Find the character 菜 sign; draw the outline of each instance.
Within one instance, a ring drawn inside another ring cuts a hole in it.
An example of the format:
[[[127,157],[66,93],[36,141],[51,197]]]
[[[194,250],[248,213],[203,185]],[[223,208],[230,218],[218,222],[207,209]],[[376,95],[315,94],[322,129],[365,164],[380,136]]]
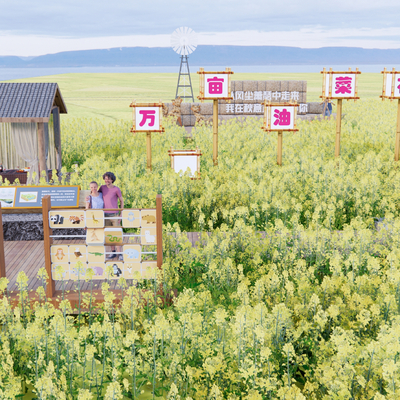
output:
[[[356,71],[338,72],[332,71],[332,67],[328,72],[325,68],[321,73],[323,73],[323,80],[322,97],[325,101],[325,99],[359,99],[357,91],[357,80],[358,76],[361,72],[356,69]]]

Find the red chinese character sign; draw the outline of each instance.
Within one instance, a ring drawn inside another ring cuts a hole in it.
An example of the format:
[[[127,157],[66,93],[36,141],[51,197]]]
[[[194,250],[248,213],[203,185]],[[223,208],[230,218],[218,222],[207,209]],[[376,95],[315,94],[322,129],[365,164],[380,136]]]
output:
[[[326,104],[332,100],[337,99],[337,108],[336,116],[337,120],[336,127],[335,157],[340,157],[340,139],[341,129],[342,107],[342,99],[355,100],[359,99],[358,94],[358,75],[362,73],[357,69],[353,72],[349,67],[349,71],[333,71],[331,67],[328,72],[325,68],[320,72],[323,74],[322,95],[320,96]]]
[[[267,132],[278,131],[278,142],[277,161],[278,165],[282,165],[282,151],[283,131],[289,131],[294,132],[298,131],[296,124],[297,110],[298,104],[294,103],[268,103],[265,99],[264,104],[264,123],[262,129]]]
[[[162,103],[161,101],[158,103],[136,103],[134,102],[129,106],[133,108],[133,125],[130,131],[134,133],[139,132],[146,132],[147,163],[147,168],[150,172],[151,168],[151,132],[160,132],[160,133],[165,131],[162,125]]]
[[[233,73],[230,68],[226,68],[226,71],[218,72],[204,71],[204,68],[200,68],[200,70],[198,73],[200,76],[200,94],[197,98],[202,101],[207,100],[233,100],[231,93],[231,82],[230,77]]]
[[[385,67],[382,72],[383,76],[383,87],[381,96],[382,100],[387,99],[394,100],[398,99],[397,122],[396,136],[395,143],[395,161],[399,161],[400,145],[400,73],[393,68],[392,71],[387,71]]]
[[[338,72],[332,71],[332,67],[328,72],[325,68],[321,73],[323,74],[323,81],[322,96],[320,96],[323,100],[342,99],[351,99],[355,100],[359,99],[358,94],[358,75],[362,72],[359,72],[357,68],[356,71]]]
[[[199,69],[198,73],[200,76],[200,83],[199,88],[200,94],[197,98],[201,101],[208,100],[213,100],[213,159],[214,165],[218,165],[218,100],[225,100],[229,102],[234,99],[231,95],[230,75],[234,73],[227,67],[225,71],[219,72],[204,71],[204,67]]]
[[[383,88],[381,98],[384,99],[388,99],[392,100],[395,99],[400,99],[400,72],[394,70],[390,71],[387,71],[386,68],[381,72],[383,75]]]

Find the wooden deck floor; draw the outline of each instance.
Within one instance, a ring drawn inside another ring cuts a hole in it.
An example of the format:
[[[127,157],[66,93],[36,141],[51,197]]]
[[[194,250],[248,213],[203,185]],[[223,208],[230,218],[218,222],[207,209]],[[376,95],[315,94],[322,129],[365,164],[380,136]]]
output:
[[[45,267],[44,254],[44,241],[5,241],[4,243],[6,270],[6,277],[9,279],[8,290],[12,292],[17,291],[18,287],[16,283],[17,276],[20,271],[24,271],[28,277],[28,290],[36,290],[41,284],[37,274],[41,267]],[[193,247],[199,239],[199,232],[188,232],[187,236]],[[84,244],[84,240],[74,240],[66,242],[65,240],[54,240],[53,244]],[[64,282],[65,290],[74,290],[77,285],[76,281],[69,280]],[[104,280],[95,280],[93,288],[100,289]],[[117,289],[119,288],[116,280],[109,281],[110,289]],[[89,290],[91,283],[81,282],[81,290]],[[56,290],[62,290],[63,282],[56,282]],[[172,233],[173,237],[176,235]]]

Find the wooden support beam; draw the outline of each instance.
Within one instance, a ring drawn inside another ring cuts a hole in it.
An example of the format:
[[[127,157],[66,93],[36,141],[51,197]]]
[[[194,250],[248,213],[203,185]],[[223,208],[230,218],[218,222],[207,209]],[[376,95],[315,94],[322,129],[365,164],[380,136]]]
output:
[[[277,164],[281,166],[282,166],[282,153],[283,135],[283,131],[278,131],[278,138],[277,155]]]
[[[147,169],[149,173],[152,169],[152,163],[151,144],[151,132],[147,132],[146,135],[146,143],[147,161]]]
[[[162,196],[163,195],[159,194],[156,197],[156,226],[157,248],[157,266],[160,270],[161,269],[163,261],[163,241],[162,232],[163,234],[162,227]]]
[[[336,158],[340,156],[340,144],[341,128],[342,108],[342,99],[338,99],[337,102],[337,107],[336,126],[336,132],[335,151],[335,156]]]
[[[213,160],[214,166],[218,165],[218,99],[214,99],[213,102]]]
[[[45,171],[46,181],[48,180],[47,166],[46,162],[45,141],[44,123],[40,121],[37,125],[38,144],[38,148],[39,170],[39,174],[41,177],[42,172]]]
[[[59,173],[60,172],[62,165],[62,160],[61,139],[60,118],[60,114],[59,107],[53,107],[52,111],[53,117],[53,119],[54,141],[57,155],[56,158],[57,169]]]
[[[49,277],[47,283],[46,290],[46,294],[47,298],[53,298],[55,291],[55,283],[52,277],[51,264],[51,244],[53,243],[53,239],[49,236],[52,235],[52,229],[50,229],[49,220],[49,212],[51,209],[51,196],[48,195],[43,197],[42,202],[43,229],[44,235],[44,246],[45,268],[47,273]]]
[[[4,277],[5,279],[6,275],[5,255],[4,244],[4,237],[2,221],[2,216],[1,203],[0,205],[0,278]]]
[[[399,161],[400,143],[400,98],[398,101],[397,120],[396,138],[395,143],[395,161]]]

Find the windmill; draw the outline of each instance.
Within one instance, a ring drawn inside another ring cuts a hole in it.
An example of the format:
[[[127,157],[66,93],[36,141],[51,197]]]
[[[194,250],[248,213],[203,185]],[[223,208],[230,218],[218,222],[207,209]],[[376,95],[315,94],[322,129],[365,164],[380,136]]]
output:
[[[191,28],[185,27],[180,27],[173,32],[171,36],[171,45],[174,51],[181,56],[180,68],[175,98],[181,97],[184,102],[191,98],[194,103],[193,92],[190,75],[188,59],[188,55],[192,53],[197,47],[197,35]]]

